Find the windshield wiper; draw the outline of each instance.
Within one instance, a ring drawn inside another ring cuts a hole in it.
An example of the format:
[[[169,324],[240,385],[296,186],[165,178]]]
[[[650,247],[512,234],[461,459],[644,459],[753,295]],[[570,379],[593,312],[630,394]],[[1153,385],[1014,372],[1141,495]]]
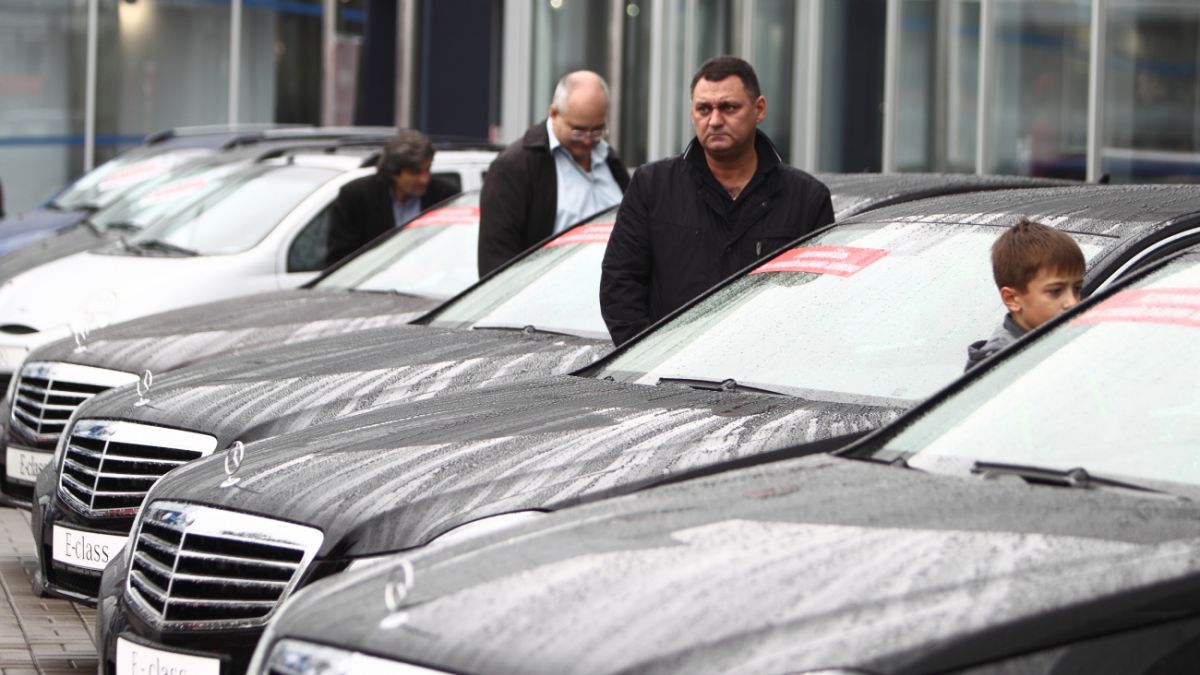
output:
[[[538,328],[532,325],[518,326],[492,325],[476,325],[471,328],[474,330],[495,330],[517,332],[521,332],[527,334],[537,334],[576,337],[574,334],[569,333]]]
[[[138,225],[130,221],[115,221],[117,222],[105,223],[103,227],[106,230],[113,230],[131,232],[139,232],[142,228]]]
[[[143,250],[154,250],[168,252],[186,256],[196,256],[200,255],[197,251],[173,244],[160,239],[149,239],[147,240],[128,243],[127,246]]]
[[[1104,487],[1160,494],[1171,494],[1161,490],[1119,480],[1096,475],[1089,472],[1082,466],[1064,470],[1035,466],[985,462],[975,462],[971,469],[971,473],[980,474],[986,478],[1010,475],[1019,477],[1032,484],[1042,484],[1081,489],[1092,489]]]
[[[678,384],[701,390],[716,391],[732,391],[758,393],[771,395],[788,396],[785,393],[751,385],[740,384],[732,378],[721,380],[712,380],[697,378],[669,377],[660,377],[656,384]]]
[[[421,295],[396,289],[375,289],[349,288],[347,290],[353,293],[359,293],[382,294],[399,297],[414,298],[420,299],[427,297]]]

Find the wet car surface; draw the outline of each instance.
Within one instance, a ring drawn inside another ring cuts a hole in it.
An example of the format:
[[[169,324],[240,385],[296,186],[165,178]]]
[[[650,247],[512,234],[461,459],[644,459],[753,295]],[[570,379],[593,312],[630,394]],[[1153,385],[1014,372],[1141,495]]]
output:
[[[1200,478],[1192,460],[1200,417],[1179,399],[1195,376],[1200,255],[1189,253],[1061,319],[839,456],[814,455],[727,471],[549,515],[468,541],[441,542],[313,584],[284,607],[261,642],[252,673],[279,672],[305,660],[378,669],[411,664],[433,672],[807,672],[840,667],[856,673],[1075,673],[1190,672],[1200,654],[1200,509]],[[1131,397],[1089,396],[1126,387]],[[111,574],[114,596],[121,576],[116,565]]]
[[[303,289],[264,293],[175,310],[94,330],[76,339],[61,340],[37,349],[24,361],[25,384],[12,383],[19,413],[4,407],[8,439],[26,454],[5,453],[3,490],[6,498],[28,503],[39,464],[46,463],[68,418],[81,401],[112,386],[132,383],[149,371],[152,379],[176,368],[266,346],[285,345],[329,336],[407,323],[474,282],[474,243],[478,226],[477,191],[452,199],[375,244],[362,255],[335,267]],[[9,456],[32,463],[28,471],[8,472]],[[55,392],[53,401],[41,400],[47,390]]]
[[[637,488],[658,480],[742,456],[781,450],[794,443],[853,434],[887,421],[959,375],[969,334],[988,329],[998,316],[986,253],[996,235],[1022,212],[1072,232],[1090,261],[1088,287],[1097,288],[1118,271],[1164,252],[1195,229],[1200,193],[1193,189],[1091,187],[947,198],[920,205],[896,207],[837,225],[723,287],[583,374],[442,397],[433,405],[415,403],[369,412],[315,429],[246,445],[244,463],[231,485],[223,456],[197,461],[169,474],[155,487],[148,500],[215,507],[214,511],[301,522],[324,537],[293,580],[311,580],[342,569],[349,560],[419,546],[468,522],[512,511],[552,509]],[[106,592],[100,607],[106,617],[117,611],[142,638],[172,649],[213,649],[227,625],[178,624]],[[316,488],[331,476],[356,489],[329,494]],[[231,631],[241,634],[263,621],[244,617]],[[853,302],[864,297],[889,298],[876,306]],[[755,303],[744,298],[767,298],[773,293],[783,301]],[[225,651],[241,664],[246,653]]]

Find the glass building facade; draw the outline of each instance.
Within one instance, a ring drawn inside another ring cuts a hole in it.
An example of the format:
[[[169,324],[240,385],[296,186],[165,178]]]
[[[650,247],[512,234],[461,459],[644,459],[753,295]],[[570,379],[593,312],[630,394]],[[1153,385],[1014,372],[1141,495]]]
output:
[[[937,171],[1023,174],[1121,182],[1194,181],[1200,172],[1200,3],[1191,0],[0,0],[0,174],[11,213],[37,204],[88,167],[130,147],[148,133],[177,126],[231,123],[382,124],[419,127],[431,133],[508,142],[545,117],[556,78],[574,68],[590,68],[609,78],[613,95],[609,138],[631,166],[679,152],[691,137],[688,90],[693,70],[709,56],[732,52],[755,64],[769,108],[763,127],[789,162],[811,171]],[[89,92],[89,66],[95,69],[94,90]]]

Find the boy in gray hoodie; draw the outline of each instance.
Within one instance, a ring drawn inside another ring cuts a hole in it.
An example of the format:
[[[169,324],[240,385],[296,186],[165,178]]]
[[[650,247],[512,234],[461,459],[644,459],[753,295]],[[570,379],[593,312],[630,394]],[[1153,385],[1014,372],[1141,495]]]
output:
[[[1081,250],[1070,236],[1051,227],[1023,218],[998,237],[992,248],[993,275],[1002,301],[1009,311],[990,339],[977,341],[968,347],[967,370],[1011,344],[1024,335],[1078,303],[1086,264]]]

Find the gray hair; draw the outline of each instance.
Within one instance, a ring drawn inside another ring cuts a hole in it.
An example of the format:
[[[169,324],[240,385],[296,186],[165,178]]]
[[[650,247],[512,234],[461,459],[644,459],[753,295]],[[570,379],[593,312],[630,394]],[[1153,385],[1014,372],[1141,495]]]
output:
[[[576,88],[585,82],[587,75],[594,76],[599,83],[607,102],[610,98],[608,85],[603,77],[591,71],[581,70],[568,73],[559,80],[555,88],[551,104],[561,113],[566,112],[566,103],[569,96]]]
[[[435,150],[431,141],[422,133],[413,129],[402,129],[385,144],[383,152],[376,165],[377,173],[386,178],[391,178],[406,170],[417,170],[434,156]]]

